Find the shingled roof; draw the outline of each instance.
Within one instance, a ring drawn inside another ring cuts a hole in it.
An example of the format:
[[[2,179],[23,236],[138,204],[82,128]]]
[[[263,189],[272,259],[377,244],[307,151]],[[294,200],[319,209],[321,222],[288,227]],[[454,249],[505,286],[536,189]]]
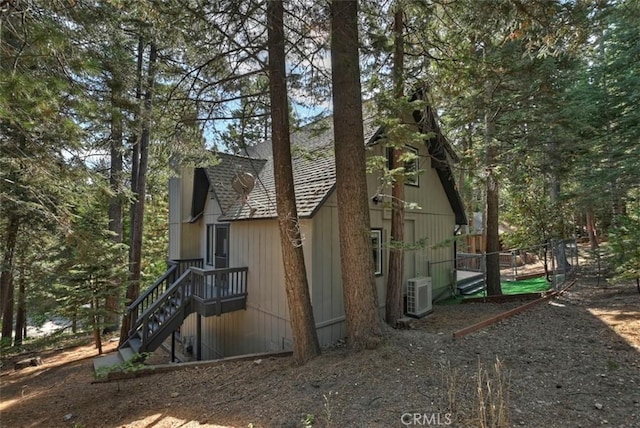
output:
[[[208,179],[211,191],[219,202],[222,212],[220,221],[226,221],[273,218],[277,217],[272,151],[270,142],[265,142],[246,150],[245,156],[216,153],[221,162],[204,170]],[[333,122],[331,118],[327,118],[307,126],[291,135],[293,173],[297,207],[299,217],[308,218],[313,216],[335,187],[335,164],[333,148]],[[466,217],[452,179],[449,168],[449,174],[438,173],[456,216],[457,224],[466,224]],[[250,173],[256,178],[254,188],[246,195],[238,194],[231,185],[238,173]],[[371,116],[363,121],[365,145],[375,144],[382,131],[380,127],[375,125],[375,118]],[[442,161],[442,166],[449,164],[445,154],[449,152],[450,147],[445,150],[441,150],[437,158]]]

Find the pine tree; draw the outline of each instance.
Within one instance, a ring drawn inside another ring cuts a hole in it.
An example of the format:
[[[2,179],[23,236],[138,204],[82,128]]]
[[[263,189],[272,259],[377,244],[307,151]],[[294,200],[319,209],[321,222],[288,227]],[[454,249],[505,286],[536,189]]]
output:
[[[371,249],[369,210],[365,170],[366,164],[365,160],[359,61],[358,52],[357,1],[331,1],[331,49],[335,147],[336,169],[336,187],[338,202],[338,224],[339,228],[342,277],[348,346],[353,349],[374,348],[380,343],[381,325],[377,311],[375,285],[371,260],[372,248]]]
[[[314,321],[303,251],[299,220],[297,213],[292,164],[285,65],[285,38],[283,20],[284,10],[283,1],[270,1],[267,6],[267,23],[269,30],[269,75],[271,107],[272,141],[274,164],[274,176],[276,188],[276,197],[287,298],[294,341],[294,360],[299,364],[304,364],[321,353]]]

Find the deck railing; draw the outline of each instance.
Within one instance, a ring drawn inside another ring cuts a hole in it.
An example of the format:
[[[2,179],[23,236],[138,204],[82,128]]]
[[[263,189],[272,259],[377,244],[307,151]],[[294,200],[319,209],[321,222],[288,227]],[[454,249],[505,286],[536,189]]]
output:
[[[190,259],[182,259],[170,260],[169,263],[177,266],[176,276],[174,280],[181,276],[185,271],[192,267],[199,268],[203,268],[203,259],[199,258],[194,258]]]
[[[192,268],[193,296],[198,297],[206,301],[223,297],[246,295],[247,291],[247,277],[248,267],[241,267],[239,268],[207,269]]]

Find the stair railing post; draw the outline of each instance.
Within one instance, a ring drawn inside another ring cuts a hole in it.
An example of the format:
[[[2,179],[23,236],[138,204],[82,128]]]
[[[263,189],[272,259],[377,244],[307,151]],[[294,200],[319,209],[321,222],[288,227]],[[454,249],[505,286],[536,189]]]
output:
[[[146,345],[148,337],[149,321],[149,315],[147,314],[144,318],[143,322],[142,323],[142,330],[141,347]]]
[[[551,269],[553,278],[553,282],[552,280],[554,290],[558,290],[556,266],[556,252],[555,248],[556,244],[554,239],[551,239],[549,242],[551,257]]]
[[[221,284],[221,279],[222,275],[220,275],[217,271],[214,275],[214,284],[216,296],[216,313],[218,316],[222,314],[221,307],[221,295],[220,290],[222,283]]]
[[[171,361],[172,363],[175,362],[175,347],[176,343],[175,330],[173,330],[171,336]]]
[[[188,290],[187,289],[187,285],[193,283],[193,273],[190,269],[189,271],[189,276],[184,279],[186,280],[181,282],[180,286],[181,288],[182,304],[184,303],[186,298],[187,298],[187,294]],[[192,292],[193,294],[193,290],[191,290]]]
[[[131,337],[135,332],[138,319],[139,315],[139,305],[136,305],[128,310],[130,319],[131,327],[129,331],[129,337]]]
[[[196,327],[197,345],[196,360],[198,361],[202,360],[202,317],[198,312],[196,315]]]

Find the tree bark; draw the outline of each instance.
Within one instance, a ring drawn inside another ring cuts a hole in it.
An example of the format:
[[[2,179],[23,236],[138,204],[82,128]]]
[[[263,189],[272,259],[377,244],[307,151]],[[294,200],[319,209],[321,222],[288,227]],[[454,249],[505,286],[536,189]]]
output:
[[[136,199],[132,209],[132,216],[130,250],[130,265],[129,282],[126,293],[127,306],[131,304],[139,296],[140,290],[141,267],[145,201],[146,195],[146,177],[148,162],[150,135],[150,123],[151,119],[153,91],[155,82],[157,52],[155,43],[151,43],[149,56],[147,78],[147,85],[144,100],[144,106],[142,113],[142,130],[139,142],[139,158],[137,176],[131,180],[136,182],[137,186],[135,190]],[[120,344],[124,343],[128,338],[132,323],[128,312],[124,317],[121,329]]]
[[[15,333],[14,342],[14,346],[22,345],[24,332],[26,328],[26,276],[25,278],[26,268],[24,261],[20,265],[20,272],[18,278],[18,293],[16,317]]]
[[[2,325],[1,338],[2,342],[11,344],[12,340],[14,307],[14,295],[13,272],[14,268],[13,261],[20,221],[19,217],[13,213],[9,213],[4,236],[3,260],[0,269],[0,289],[2,300]]]
[[[111,85],[111,125],[110,148],[110,188],[112,192],[109,205],[109,229],[113,234],[112,239],[115,244],[121,244],[123,240],[123,199],[122,195],[123,185],[123,117],[120,105],[122,83],[118,76],[118,72],[114,66],[113,75],[113,81]],[[109,332],[118,330],[121,313],[121,289],[122,285],[119,280],[114,280],[114,283],[110,285],[111,291],[105,302],[106,315],[105,330]]]
[[[347,332],[347,344],[351,349],[374,348],[379,345],[382,333],[380,319],[377,312],[375,282],[373,268],[366,172],[359,59],[358,48],[357,1],[333,0],[331,4],[331,59],[332,67],[334,142],[335,147],[336,181],[342,281]]]
[[[92,327],[94,339],[95,346],[98,351],[98,355],[102,355],[103,351],[102,350],[102,343],[101,334],[99,326],[100,321],[99,312],[99,299],[95,298],[91,301],[91,306],[95,315],[92,318]]]
[[[597,234],[596,224],[595,219],[595,215],[592,208],[588,208],[586,212],[586,228],[590,244],[591,251],[595,251],[599,248],[599,244]]]
[[[486,238],[486,282],[488,295],[502,295],[500,279],[499,250],[500,250],[498,221],[499,219],[499,190],[498,181],[494,171],[497,155],[497,149],[493,140],[493,124],[488,118],[488,112],[485,117],[485,130],[486,158],[487,177],[486,186],[486,224],[485,228]]]
[[[289,127],[289,118],[285,64],[285,44],[283,20],[283,1],[272,0],[267,3],[268,48],[269,54],[269,78],[271,105],[272,145],[277,209],[285,277],[286,292],[294,343],[293,357],[297,364],[302,365],[320,354],[320,350],[311,303],[295,196]]]
[[[560,199],[561,187],[559,170],[560,168],[560,162],[561,158],[559,153],[557,140],[555,138],[551,138],[548,142],[547,146],[550,166],[549,171],[550,201],[554,210]]]
[[[395,328],[398,320],[403,317],[403,308],[402,291],[404,271],[404,206],[405,202],[404,181],[404,175],[400,174],[396,176],[392,186],[391,246],[389,252],[389,261],[386,291],[385,320],[388,325]],[[394,14],[394,56],[393,73],[395,98],[400,99],[403,95],[403,62],[404,64],[403,11],[400,5],[396,5],[397,9]],[[401,166],[400,157],[403,151],[397,144],[392,147],[392,170]]]

